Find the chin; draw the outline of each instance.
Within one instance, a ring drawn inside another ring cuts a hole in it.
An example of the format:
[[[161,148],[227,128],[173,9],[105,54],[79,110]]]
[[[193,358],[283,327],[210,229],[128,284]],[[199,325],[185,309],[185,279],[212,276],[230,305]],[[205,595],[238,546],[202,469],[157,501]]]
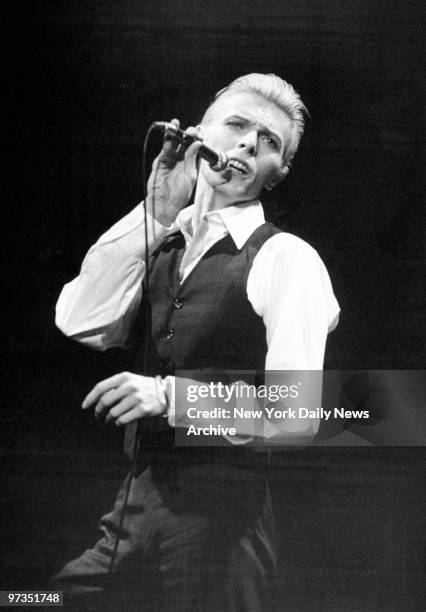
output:
[[[222,172],[215,172],[211,170],[208,172],[202,174],[205,180],[211,187],[215,189],[221,186],[230,184],[229,178]]]

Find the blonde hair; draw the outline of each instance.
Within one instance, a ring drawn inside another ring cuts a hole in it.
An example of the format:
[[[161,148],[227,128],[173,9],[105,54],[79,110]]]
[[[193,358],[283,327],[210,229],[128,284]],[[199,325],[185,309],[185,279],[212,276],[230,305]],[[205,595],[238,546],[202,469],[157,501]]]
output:
[[[203,123],[208,122],[210,118],[212,110],[218,101],[220,99],[231,94],[243,92],[257,94],[269,101],[273,102],[279,108],[284,111],[292,123],[293,127],[292,134],[292,139],[285,153],[285,162],[289,163],[295,154],[304,131],[305,121],[305,117],[310,115],[300,96],[295,90],[292,85],[274,74],[251,73],[236,79],[227,86],[216,93],[202,120]]]

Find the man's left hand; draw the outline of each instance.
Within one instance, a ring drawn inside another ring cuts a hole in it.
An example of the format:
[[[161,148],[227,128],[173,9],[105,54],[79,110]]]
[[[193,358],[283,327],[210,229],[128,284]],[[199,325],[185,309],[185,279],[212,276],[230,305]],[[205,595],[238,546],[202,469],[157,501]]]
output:
[[[106,422],[115,421],[116,426],[124,425],[144,417],[160,416],[165,413],[166,409],[160,398],[156,378],[148,377],[127,372],[122,372],[99,382],[87,395],[82,404],[83,409],[94,407],[95,417],[104,417]]]

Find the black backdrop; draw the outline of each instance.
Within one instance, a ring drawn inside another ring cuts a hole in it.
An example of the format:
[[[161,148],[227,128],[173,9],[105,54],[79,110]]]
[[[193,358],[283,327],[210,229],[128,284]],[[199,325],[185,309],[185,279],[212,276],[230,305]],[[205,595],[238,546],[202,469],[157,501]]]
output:
[[[5,122],[10,134],[10,184],[3,191],[8,224],[5,282],[11,306],[5,311],[8,351],[5,373],[10,383],[2,412],[2,428],[6,437],[3,479],[6,488],[3,588],[40,586],[51,571],[96,536],[96,518],[107,506],[125,467],[119,454],[120,440],[115,431],[103,429],[77,407],[91,385],[124,364],[121,354],[97,355],[62,338],[53,325],[54,304],[62,284],[76,274],[85,251],[97,236],[141,199],[141,150],[144,133],[152,120],[179,117],[184,126],[196,122],[212,94],[235,77],[248,72],[275,72],[290,81],[301,93],[312,117],[292,171],[282,186],[267,196],[268,208],[282,227],[304,238],[319,251],[328,268],[343,312],[338,329],[330,336],[326,364],[330,368],[420,369],[423,365],[425,317],[423,285],[425,266],[424,206],[421,198],[422,160],[421,114],[423,98],[420,3],[398,0],[273,0],[262,2],[165,0],[2,2],[5,30],[5,97],[9,103]],[[418,564],[424,530],[422,525],[424,453],[420,448],[380,449],[364,448],[310,449],[282,457],[273,476],[282,558],[276,598],[278,609],[419,609],[421,572]],[[158,149],[159,139],[153,139],[149,160]]]

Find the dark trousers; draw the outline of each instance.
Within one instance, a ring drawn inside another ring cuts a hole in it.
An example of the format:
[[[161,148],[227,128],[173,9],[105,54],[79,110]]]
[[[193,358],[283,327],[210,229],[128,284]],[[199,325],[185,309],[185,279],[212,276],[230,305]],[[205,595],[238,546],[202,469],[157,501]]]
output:
[[[264,461],[255,460],[250,466],[218,460],[186,462],[170,458],[166,461],[155,461],[132,480],[113,571],[109,576],[109,568],[120,521],[128,476],[121,488],[112,511],[101,518],[100,525],[103,535],[94,547],[66,565],[51,581],[51,588],[64,590],[65,610],[92,610],[169,612],[263,612],[266,608],[267,587],[274,571],[275,560],[272,510]]]

